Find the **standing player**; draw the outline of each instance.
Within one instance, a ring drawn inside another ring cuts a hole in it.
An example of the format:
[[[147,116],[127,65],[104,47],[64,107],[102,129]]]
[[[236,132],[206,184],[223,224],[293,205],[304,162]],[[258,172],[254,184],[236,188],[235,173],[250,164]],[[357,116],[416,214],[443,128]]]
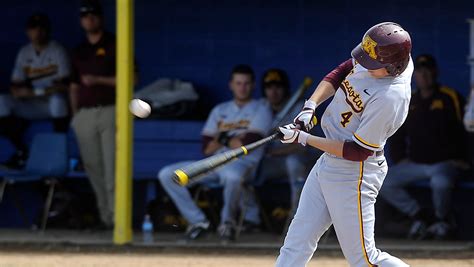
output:
[[[284,135],[281,142],[307,144],[325,152],[316,163],[309,175],[303,190],[295,217],[292,221],[276,264],[278,266],[305,266],[312,256],[317,247],[318,240],[332,223],[333,224],[344,255],[351,266],[408,266],[399,259],[379,250],[375,247],[374,234],[375,214],[374,205],[388,168],[383,153],[383,148],[387,140],[403,123],[407,115],[411,92],[410,84],[413,67],[410,55],[411,47],[410,35],[399,25],[391,22],[384,22],[371,27],[363,37],[362,42],[351,53],[353,58],[341,64],[323,79],[292,124],[279,128]],[[322,127],[326,138],[314,136],[307,133],[314,125],[313,117],[317,106],[334,95],[322,118]]]

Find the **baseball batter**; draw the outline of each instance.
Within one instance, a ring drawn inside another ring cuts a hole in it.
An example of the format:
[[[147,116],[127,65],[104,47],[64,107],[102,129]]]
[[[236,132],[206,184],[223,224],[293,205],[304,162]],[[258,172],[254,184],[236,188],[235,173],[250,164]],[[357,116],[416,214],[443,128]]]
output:
[[[323,79],[292,124],[279,128],[284,135],[282,143],[298,143],[315,147],[325,152],[317,162],[310,173],[304,186],[297,211],[292,221],[275,266],[294,267],[305,266],[316,250],[318,241],[325,231],[333,224],[344,256],[353,267],[372,266],[409,266],[399,259],[375,248],[374,233],[375,216],[374,205],[387,171],[387,166],[383,153],[383,149],[387,139],[402,125],[407,115],[411,93],[410,83],[413,70],[413,64],[410,57],[411,41],[409,34],[400,25],[390,22],[384,22],[374,26],[366,32],[361,43],[352,50],[352,58],[341,64]],[[325,134],[325,138],[314,136],[307,133],[314,125],[313,117],[317,106],[334,95],[322,118],[322,128]]]

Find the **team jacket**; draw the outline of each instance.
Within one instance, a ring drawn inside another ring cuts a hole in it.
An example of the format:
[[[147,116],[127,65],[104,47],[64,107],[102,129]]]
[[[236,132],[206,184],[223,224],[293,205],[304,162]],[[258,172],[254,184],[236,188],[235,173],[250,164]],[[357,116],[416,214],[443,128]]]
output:
[[[433,95],[429,98],[423,99],[418,91],[413,94],[407,119],[405,123],[397,133],[391,138],[390,145],[390,155],[393,161],[397,162],[402,159],[407,158],[418,163],[435,163],[448,160],[465,158],[466,154],[466,134],[462,123],[463,113],[464,101],[456,91],[450,88],[443,86],[439,86]]]

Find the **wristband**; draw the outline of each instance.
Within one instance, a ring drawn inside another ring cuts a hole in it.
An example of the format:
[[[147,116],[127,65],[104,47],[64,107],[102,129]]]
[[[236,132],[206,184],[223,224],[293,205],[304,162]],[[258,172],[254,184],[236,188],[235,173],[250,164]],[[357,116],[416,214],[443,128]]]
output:
[[[307,142],[308,137],[309,139],[310,134],[307,134],[309,133],[303,131],[299,131],[298,142],[299,143],[304,146],[306,146]]]
[[[304,109],[308,109],[315,110],[317,107],[316,101],[315,103],[314,101],[309,99],[310,100],[305,101],[304,108]]]

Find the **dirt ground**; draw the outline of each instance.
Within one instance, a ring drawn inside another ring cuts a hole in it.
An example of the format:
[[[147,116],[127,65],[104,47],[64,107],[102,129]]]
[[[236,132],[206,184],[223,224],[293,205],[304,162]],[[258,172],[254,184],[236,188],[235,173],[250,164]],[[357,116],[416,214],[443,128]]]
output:
[[[82,252],[76,253],[70,253],[44,252],[40,253],[14,252],[0,252],[0,267],[74,267],[104,267],[108,266],[119,267],[149,267],[153,266],[168,267],[230,267],[239,266],[250,267],[273,266],[275,258],[273,255],[214,255],[204,254],[160,253],[156,254],[150,253],[86,253]],[[412,266],[428,267],[474,267],[474,257],[467,259],[445,259],[416,259],[418,258],[405,259],[406,262]],[[348,266],[344,259],[324,256],[320,257],[315,257],[308,266],[312,267],[319,266]]]

